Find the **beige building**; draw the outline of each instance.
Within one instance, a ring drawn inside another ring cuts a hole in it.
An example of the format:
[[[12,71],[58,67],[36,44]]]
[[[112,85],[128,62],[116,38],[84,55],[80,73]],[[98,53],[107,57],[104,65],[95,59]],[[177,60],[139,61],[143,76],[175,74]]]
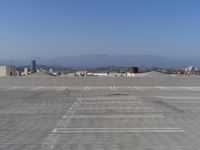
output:
[[[16,67],[14,66],[0,66],[0,75],[1,77],[10,76],[16,76]]]

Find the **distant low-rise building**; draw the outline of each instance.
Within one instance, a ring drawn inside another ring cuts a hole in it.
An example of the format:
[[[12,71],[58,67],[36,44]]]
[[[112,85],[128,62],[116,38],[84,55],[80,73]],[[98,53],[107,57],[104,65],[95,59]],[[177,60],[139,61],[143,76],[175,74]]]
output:
[[[0,75],[1,77],[12,76],[16,76],[16,67],[14,66],[0,66]]]

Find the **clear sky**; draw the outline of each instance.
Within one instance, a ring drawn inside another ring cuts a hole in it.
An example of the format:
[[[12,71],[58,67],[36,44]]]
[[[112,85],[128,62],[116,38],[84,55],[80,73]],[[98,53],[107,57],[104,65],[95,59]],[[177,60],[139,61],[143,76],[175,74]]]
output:
[[[68,55],[70,56],[88,54],[106,54],[115,55],[122,54],[126,55],[151,54],[160,56],[181,57],[188,57],[200,56],[200,0],[0,0],[0,58],[10,59],[11,58],[22,58],[38,56],[47,58]]]

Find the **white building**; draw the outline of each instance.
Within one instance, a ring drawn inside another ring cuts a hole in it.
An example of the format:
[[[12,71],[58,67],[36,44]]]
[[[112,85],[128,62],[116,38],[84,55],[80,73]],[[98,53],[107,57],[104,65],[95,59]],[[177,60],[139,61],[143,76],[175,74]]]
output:
[[[28,68],[24,68],[24,73],[23,71],[21,75],[23,76],[27,76],[29,73],[29,69]]]
[[[0,75],[1,77],[10,76],[16,76],[16,67],[14,66],[0,66]]]

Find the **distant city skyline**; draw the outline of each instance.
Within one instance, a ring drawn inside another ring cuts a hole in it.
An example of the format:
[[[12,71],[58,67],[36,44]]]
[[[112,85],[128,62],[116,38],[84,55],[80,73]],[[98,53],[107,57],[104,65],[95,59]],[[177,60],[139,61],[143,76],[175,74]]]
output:
[[[157,0],[74,0],[26,0],[0,0],[0,59],[28,58],[33,57],[54,58],[52,57],[102,54],[113,55],[153,55],[165,57],[181,58],[186,59],[187,57],[191,59],[200,56],[200,22],[199,18],[200,14],[200,1],[196,0],[167,0],[165,1]]]

